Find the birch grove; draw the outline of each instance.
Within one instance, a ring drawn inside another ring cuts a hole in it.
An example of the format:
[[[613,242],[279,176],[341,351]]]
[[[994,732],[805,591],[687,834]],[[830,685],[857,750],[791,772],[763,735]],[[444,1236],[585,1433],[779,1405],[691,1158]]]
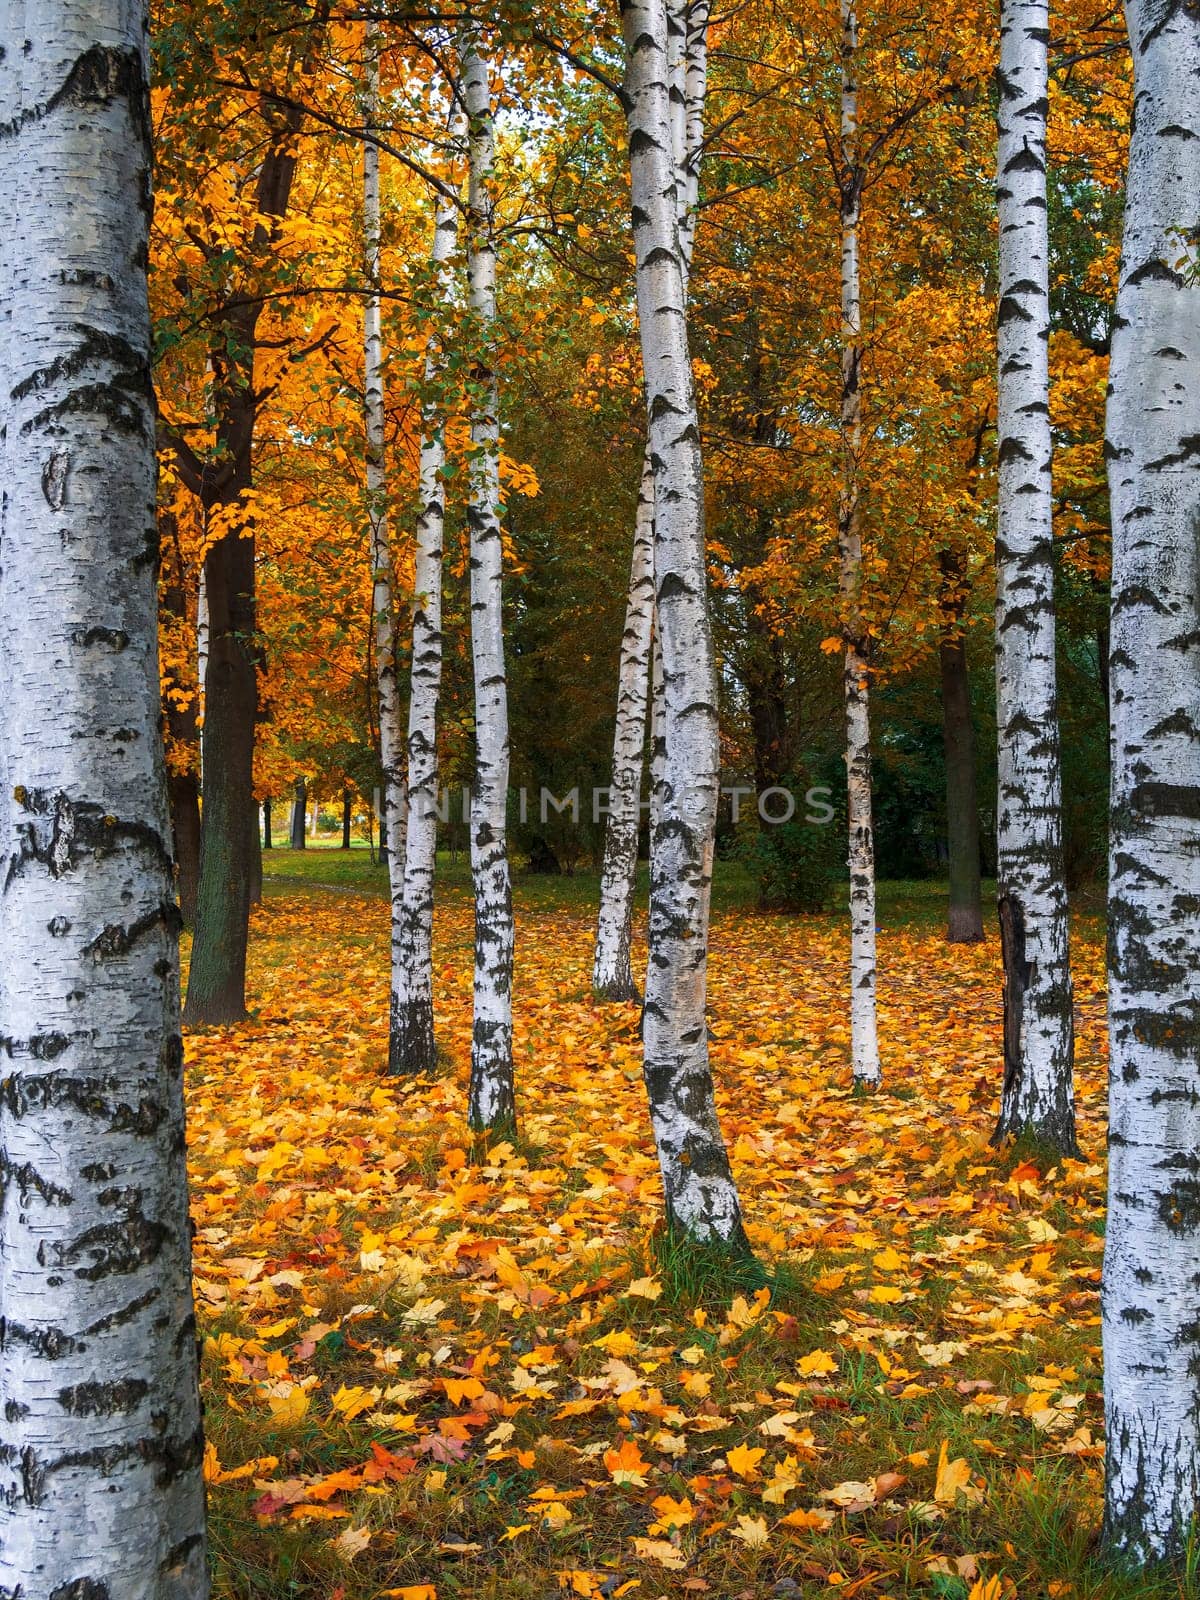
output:
[[[841,324],[842,389],[841,394],[842,480],[838,511],[839,583],[844,609],[843,689],[845,704],[851,936],[850,995],[852,1073],[855,1083],[871,1089],[881,1082],[876,1009],[876,908],[869,709],[870,641],[860,610],[863,579],[860,468],[863,440],[861,384],[862,334],[859,232],[863,176],[858,159],[858,30],[856,0],[841,0],[842,38],[840,114]]]
[[[1062,845],[1062,806],[1056,672],[1048,351],[1049,329],[1049,246],[1046,195],[1046,148],[1048,16],[1046,0],[1003,0],[998,85],[999,310],[998,315],[998,496],[996,552],[996,680],[998,741],[997,886],[1004,967],[1004,1078],[996,1140],[1028,1132],[1063,1151],[1074,1150],[1073,1021],[1067,902]]]
[[[475,899],[474,1018],[467,1125],[475,1134],[502,1135],[516,1129],[512,1047],[512,983],[514,930],[506,819],[509,766],[509,736],[502,605],[503,548],[499,469],[499,393],[494,361],[496,310],[496,257],[494,233],[494,134],[488,66],[473,30],[466,30],[461,53],[461,83],[467,126],[469,167],[467,269],[474,355],[471,379],[471,446],[469,523],[471,640],[475,696],[475,769],[470,808],[471,860]]]
[[[720,782],[715,659],[707,607],[701,446],[687,329],[687,268],[681,236],[670,73],[670,24],[664,0],[629,0],[622,8],[633,230],[637,272],[637,302],[655,490],[654,576],[663,665],[664,704],[661,812],[652,838],[649,961],[643,1021],[644,1073],[670,1228],[693,1240],[737,1251],[748,1249],[735,1185],[717,1118],[708,1051],[705,1005],[711,852]]]
[[[1113,538],[1111,641],[1113,770],[1109,892],[1109,1180],[1103,1294],[1106,1436],[1106,1541],[1113,1551],[1138,1563],[1185,1558],[1200,1509],[1200,1329],[1196,1317],[1200,1259],[1200,1103],[1195,1086],[1200,1044],[1200,502],[1200,292],[1196,236],[1183,227],[1182,200],[1200,194],[1200,21],[1194,11],[1133,0],[1126,13],[1133,55],[1136,119],[1129,155],[1126,215],[1111,358],[1107,426]]]
[[[393,943],[391,1060],[393,1071],[430,1072],[436,1065],[433,982],[433,916],[437,826],[437,715],[442,673],[442,600],[445,487],[442,475],[446,456],[444,405],[437,391],[444,365],[438,329],[430,332],[424,367],[426,394],[422,409],[411,631],[411,669],[407,749],[407,813],[399,926]],[[432,292],[435,304],[448,314],[451,297],[451,267],[457,244],[460,205],[449,189],[437,191],[432,252]],[[452,155],[462,135],[461,117],[455,105],[449,130]],[[451,84],[452,99],[457,100],[458,86]]]
[[[5,804],[0,881],[0,1046],[6,1065],[0,1116],[0,1302],[4,1314],[0,1385],[5,1423],[0,1448],[0,1591],[9,1596],[119,1596],[198,1600],[207,1594],[201,1432],[185,1174],[178,934],[159,715],[154,434],[146,271],[151,167],[146,8],[135,0],[35,0],[5,8],[0,69],[0,166],[5,176],[3,260],[4,523],[0,560],[0,706]]]

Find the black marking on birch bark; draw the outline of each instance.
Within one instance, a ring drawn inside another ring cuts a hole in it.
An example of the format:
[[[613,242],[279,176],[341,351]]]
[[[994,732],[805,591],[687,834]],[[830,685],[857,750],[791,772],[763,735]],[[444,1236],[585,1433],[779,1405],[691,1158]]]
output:
[[[1129,807],[1132,812],[1145,816],[1173,816],[1200,821],[1200,787],[1177,785],[1154,781],[1138,783],[1132,790],[1129,797]]]
[[[171,1231],[163,1224],[142,1214],[139,1205],[120,1221],[94,1225],[68,1244],[50,1242],[55,1266],[74,1267],[75,1278],[93,1282],[115,1275],[125,1275],[136,1271],[157,1259],[164,1245],[171,1237]],[[89,1265],[76,1265],[85,1257],[91,1257]],[[39,1248],[39,1260],[45,1247],[44,1243]]]
[[[121,385],[114,381],[82,385],[73,389],[59,401],[41,410],[23,423],[20,432],[24,436],[40,431],[63,417],[76,415],[101,416],[118,432],[130,436],[149,438],[148,410],[145,402],[134,402],[124,393]]]
[[[1188,1001],[1166,1011],[1149,1007],[1129,1007],[1113,1012],[1112,1027],[1130,1031],[1139,1042],[1189,1063],[1194,1062],[1200,1052],[1200,1002]]]
[[[72,635],[73,642],[82,648],[90,648],[98,644],[107,645],[115,655],[122,653],[129,644],[129,635],[123,630],[98,626],[94,626],[86,630],[76,630]]]
[[[53,1326],[29,1327],[6,1318],[0,1318],[0,1350],[17,1345],[22,1345],[31,1350],[41,1359],[56,1360],[81,1348],[80,1341],[64,1330]]]
[[[160,1563],[160,1571],[165,1573],[182,1568],[190,1555],[203,1549],[204,1539],[203,1534],[195,1533],[185,1537],[170,1548]]]
[[[127,821],[113,816],[92,802],[72,803],[64,793],[55,795],[17,785],[13,797],[32,820],[18,824],[19,848],[10,860],[5,882],[6,889],[34,861],[48,868],[54,878],[61,877],[85,857],[110,857],[125,841],[148,851],[168,877],[173,873],[173,860],[166,842],[156,830],[139,821]]]
[[[73,350],[58,357],[48,366],[34,371],[13,388],[11,398],[18,401],[70,381],[90,367],[115,367],[115,371],[108,381],[114,387],[148,399],[152,391],[151,367],[147,355],[122,337],[82,324],[73,324],[81,341]],[[61,456],[64,465],[57,470],[64,475],[70,461],[64,452],[55,452],[50,462]],[[48,504],[58,510],[64,501],[56,503],[47,493]]]
[[[111,1600],[110,1590],[104,1581],[90,1576],[84,1576],[72,1580],[55,1588],[48,1600]]]
[[[81,955],[98,963],[110,958],[127,954],[142,938],[162,927],[177,935],[182,928],[182,918],[178,907],[174,901],[162,901],[159,906],[133,923],[126,925],[114,924],[108,926],[81,950]]]
[[[1200,435],[1183,435],[1179,441],[1179,448],[1175,451],[1146,464],[1144,470],[1148,471],[1159,471],[1169,467],[1182,465],[1194,461],[1200,460]]]
[[[53,451],[43,469],[41,479],[43,496],[51,509],[57,511],[62,509],[66,502],[66,489],[71,459],[66,451]]]
[[[10,1184],[15,1184],[24,1204],[34,1192],[48,1205],[69,1206],[74,1198],[71,1193],[38,1173],[31,1163],[14,1164],[5,1152],[0,1151],[0,1200],[5,1194]]]
[[[1000,465],[1006,465],[1013,462],[1030,461],[1034,459],[1031,453],[1020,439],[1014,436],[1008,436],[1001,442],[998,453],[998,461]]]
[[[1156,281],[1165,282],[1176,288],[1181,288],[1185,285],[1182,276],[1157,257],[1153,257],[1131,272],[1125,281],[1126,286],[1133,287],[1147,282]]]
[[[61,1071],[34,1075],[19,1073],[8,1074],[0,1083],[0,1103],[16,1121],[30,1114],[68,1106],[106,1125],[111,1131],[149,1136],[156,1132],[168,1115],[166,1107],[153,1091],[134,1104],[112,1098],[111,1092],[118,1086],[117,1080],[84,1076]],[[157,1087],[153,1079],[146,1079],[145,1087],[151,1092]]]
[[[59,1391],[56,1397],[63,1410],[75,1416],[110,1416],[128,1414],[134,1410],[150,1391],[150,1385],[142,1379],[130,1378],[108,1382],[91,1381],[67,1387]]]
[[[1170,1232],[1179,1235],[1190,1235],[1200,1230],[1200,1184],[1195,1177],[1180,1177],[1168,1191],[1159,1196],[1157,1209],[1159,1218]]]

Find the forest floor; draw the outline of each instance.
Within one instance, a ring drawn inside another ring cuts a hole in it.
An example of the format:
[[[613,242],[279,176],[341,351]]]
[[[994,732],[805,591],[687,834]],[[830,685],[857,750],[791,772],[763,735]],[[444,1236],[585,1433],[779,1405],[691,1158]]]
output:
[[[589,989],[593,879],[519,879],[514,1028],[521,1136],[473,1162],[463,1122],[470,1033],[472,918],[464,865],[447,870],[439,899],[435,970],[445,1074],[417,1083],[386,1078],[387,949],[383,875],[360,850],[273,851],[253,929],[250,1021],[188,1037],[187,1072],[214,1557],[218,1595],[315,1600],[548,1600],[557,1596],[660,1596],[1111,1600],[1193,1594],[1194,1576],[1136,1584],[1107,1574],[1095,1554],[1102,1474],[1098,1285],[1102,1248],[1104,1055],[1102,926],[1086,916],[1075,927],[1081,1160],[1058,1163],[989,1148],[1000,1069],[998,948],[945,945],[939,895],[925,885],[888,886],[881,902],[880,997],[885,1089],[867,1098],[849,1090],[844,919],[758,916],[735,869],[717,878],[709,1005],[720,1110],[763,1280],[733,1282],[666,1246],[656,1225],[661,1197],[642,1095],[636,1006],[594,1006]]]

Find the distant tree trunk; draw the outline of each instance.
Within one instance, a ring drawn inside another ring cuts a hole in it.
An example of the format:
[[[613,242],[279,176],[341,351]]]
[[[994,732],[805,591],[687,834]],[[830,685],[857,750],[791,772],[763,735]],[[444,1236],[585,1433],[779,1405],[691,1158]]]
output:
[[[595,997],[612,1002],[639,999],[631,963],[632,919],[640,828],[640,803],[646,727],[654,598],[653,559],[654,519],[653,465],[647,452],[643,463],[628,596],[620,657],[617,708],[610,793],[610,812],[606,827],[592,980]]]
[[[352,792],[348,786],[344,786],[342,798],[342,838],[341,849],[349,851],[352,845],[352,811],[353,807]]]
[[[262,904],[263,876],[262,849],[259,828],[259,808],[257,800],[252,795],[250,805],[249,829],[250,835],[250,869],[248,887],[250,906]]]
[[[177,890],[182,918],[187,927],[194,926],[198,880],[201,821],[200,812],[198,703],[186,680],[180,683],[172,671],[164,670],[164,705],[166,722],[172,745],[172,759],[168,769],[168,787]],[[161,585],[161,610],[186,636],[187,608],[186,573],[179,548],[174,518],[161,518],[167,538],[163,564],[167,577]]]
[[[377,865],[390,871],[390,853],[388,839],[388,832],[386,816],[381,809],[378,817],[379,837],[377,849]]]
[[[272,820],[272,803],[269,796],[262,801],[263,849],[268,850],[273,848]]]
[[[4,1062],[0,1117],[0,1416],[0,1592],[7,1596],[203,1600],[207,1593],[201,1424],[191,1287],[179,1001],[178,933],[163,751],[156,623],[155,422],[146,277],[151,161],[145,7],[134,0],[12,0],[0,9],[0,253],[2,560],[0,600],[0,1052]]]
[[[998,494],[996,640],[998,757],[998,894],[1004,973],[1004,1078],[995,1141],[1027,1133],[1065,1153],[1076,1149],[1073,1077],[1073,1020],[1067,899],[1063,859],[1060,755],[1056,679],[1048,354],[1049,322],[1046,148],[1048,18],[1046,0],[1002,0],[998,109],[998,181],[1000,264],[998,328]]]
[[[663,664],[665,745],[660,818],[652,843],[649,969],[643,1021],[645,1078],[670,1230],[682,1236],[738,1253],[749,1251],[738,1198],[719,1124],[708,1054],[705,1009],[710,865],[720,781],[715,658],[707,607],[701,446],[687,333],[686,250],[681,231],[670,66],[683,16],[660,0],[629,0],[622,12],[639,327],[646,387],[649,444],[655,479],[654,575]],[[708,10],[697,5],[689,15],[703,40]]]
[[[408,739],[408,797],[398,964],[393,973],[392,1071],[432,1072],[437,1066],[433,995],[433,917],[437,832],[437,717],[443,662],[442,603],[445,490],[442,474],[445,463],[444,404],[436,392],[445,362],[439,333],[430,333],[425,360],[426,401],[423,409],[414,564]],[[442,193],[436,203],[432,257],[434,299],[445,316],[450,314],[452,279],[451,265],[458,238],[458,207],[454,195]],[[462,119],[455,111],[450,117],[450,133],[457,140],[463,135]]]
[[[290,847],[295,850],[306,849],[307,790],[306,781],[302,776],[295,779],[290,826]]]
[[[858,45],[856,0],[841,0],[842,36],[841,125],[841,202],[842,482],[839,509],[840,588],[843,602],[845,643],[843,680],[846,718],[851,936],[851,1038],[852,1072],[855,1083],[872,1089],[882,1081],[877,1038],[875,867],[872,807],[870,730],[869,725],[870,639],[860,610],[863,581],[860,472],[863,439],[861,387],[862,340],[859,230],[863,175],[858,163]]]
[[[256,829],[252,821],[252,779],[257,697],[257,671],[255,657],[254,541],[231,534],[216,542],[204,560],[209,619],[209,646],[202,741],[203,811],[195,928],[189,974],[185,1020],[194,1025],[230,1023],[244,1018],[247,937]],[[238,481],[232,500],[249,484],[247,457],[245,482]]]
[[[1195,200],[1200,191],[1200,18],[1195,7],[1131,0],[1126,13],[1133,54],[1136,117],[1130,145],[1124,237],[1111,352],[1107,448],[1113,539],[1111,642],[1113,763],[1108,914],[1110,1064],[1108,1205],[1102,1304],[1106,1417],[1106,1545],[1117,1559],[1139,1565],[1189,1557],[1200,1507],[1200,1097],[1196,1085],[1200,1055],[1200,506],[1200,291],[1196,271]]]
[[[468,1119],[473,1134],[513,1134],[516,1124],[512,1047],[512,981],[514,930],[506,831],[509,740],[502,606],[502,551],[499,467],[499,396],[494,360],[496,310],[493,177],[494,141],[489,75],[473,29],[467,31],[461,60],[463,94],[468,121],[469,191],[468,282],[475,344],[471,433],[473,452],[469,503],[471,632],[475,695],[476,761],[471,797],[471,852],[475,899],[474,1021]]]
[[[975,751],[967,651],[963,627],[965,615],[965,572],[960,553],[948,550],[941,552],[942,591],[941,596],[942,631],[939,650],[941,672],[943,736],[945,758],[949,860],[949,909],[947,941],[973,943],[984,938],[981,892],[980,847]]]

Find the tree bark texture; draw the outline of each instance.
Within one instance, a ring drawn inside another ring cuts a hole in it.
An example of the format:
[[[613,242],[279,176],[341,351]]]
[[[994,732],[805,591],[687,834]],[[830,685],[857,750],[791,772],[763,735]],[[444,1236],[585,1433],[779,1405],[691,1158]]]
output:
[[[2,352],[4,441],[0,472],[6,504],[0,548],[0,1000],[0,1308],[0,1595],[121,1600],[201,1600],[207,1593],[200,1419],[186,1187],[178,976],[178,925],[160,722],[153,394],[146,276],[151,161],[145,6],[138,0],[10,0],[0,17],[0,187],[4,192]]]
[[[1049,320],[1046,152],[1048,18],[1046,0],[1002,0],[998,88],[998,181],[1000,292],[998,319],[998,493],[996,637],[998,757],[997,845],[999,910],[1005,975],[1004,1077],[996,1140],[1027,1133],[1066,1152],[1075,1149],[1072,991],[1062,837],[1061,774],[1056,678],[1048,354]]]
[[[1130,148],[1125,227],[1111,356],[1107,433],[1113,540],[1111,632],[1112,775],[1109,896],[1109,1196],[1103,1291],[1106,1428],[1106,1541],[1112,1552],[1138,1563],[1184,1557],[1200,1506],[1200,1101],[1200,723],[1200,291],[1194,222],[1200,183],[1200,20],[1194,7],[1132,0],[1126,11],[1133,54],[1136,121]]]

